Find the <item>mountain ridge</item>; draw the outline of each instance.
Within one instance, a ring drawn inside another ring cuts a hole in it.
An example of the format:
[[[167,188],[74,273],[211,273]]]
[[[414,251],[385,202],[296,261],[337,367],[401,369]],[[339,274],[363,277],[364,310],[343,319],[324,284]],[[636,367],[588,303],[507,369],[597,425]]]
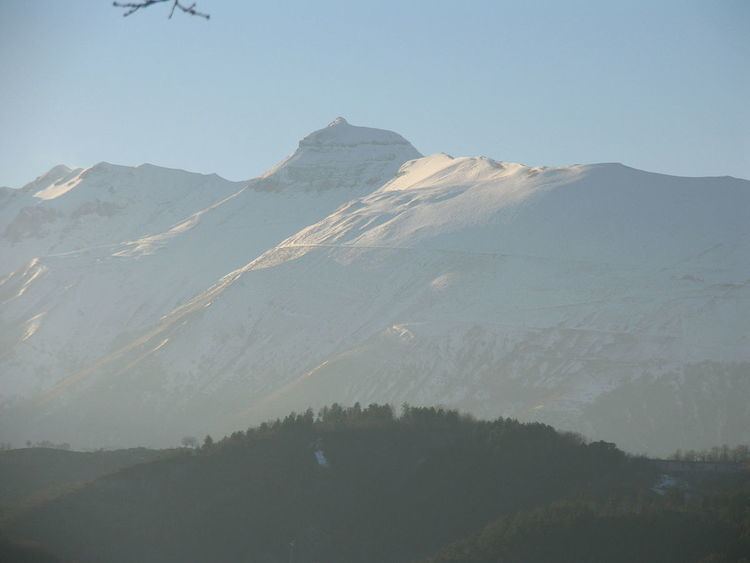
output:
[[[51,368],[37,357],[43,342],[52,358],[65,348],[66,364],[29,395],[45,399],[0,414],[12,433],[39,432],[37,439],[69,440],[72,433],[89,442],[173,444],[177,431],[222,431],[287,410],[338,402],[447,403],[486,416],[509,415],[538,419],[598,437],[597,428],[610,427],[599,401],[615,402],[610,419],[626,416],[638,406],[620,390],[667,380],[683,391],[662,399],[664,407],[694,425],[695,447],[734,439],[749,414],[738,407],[723,411],[717,394],[711,401],[717,411],[696,416],[674,402],[693,394],[694,374],[705,366],[740,394],[750,340],[746,320],[748,291],[750,182],[725,178],[682,178],[640,171],[620,164],[532,167],[480,157],[453,157],[443,154],[411,159],[417,149],[399,141],[375,152],[340,143],[317,150],[302,142],[295,153],[265,175],[165,229],[77,259],[60,256],[60,271],[85,272],[77,281],[55,281],[50,287],[87,286],[83,319],[99,319],[93,327],[81,322],[91,346],[75,349],[77,338],[60,332],[73,312],[57,315],[59,330],[45,303],[54,297],[38,275],[24,285],[23,299],[0,313],[0,326],[15,326],[14,353],[0,362],[27,382]],[[625,447],[653,451],[684,445],[672,436],[649,436],[644,421],[632,425],[632,436],[616,436]],[[128,284],[121,302],[141,304],[135,317],[91,297],[119,283]],[[370,130],[339,121],[311,135],[368,137]],[[66,414],[72,407],[83,421],[107,411],[112,420],[93,432]],[[128,329],[106,335],[114,313]],[[161,295],[146,279],[180,291]],[[377,138],[404,139],[387,131]]]

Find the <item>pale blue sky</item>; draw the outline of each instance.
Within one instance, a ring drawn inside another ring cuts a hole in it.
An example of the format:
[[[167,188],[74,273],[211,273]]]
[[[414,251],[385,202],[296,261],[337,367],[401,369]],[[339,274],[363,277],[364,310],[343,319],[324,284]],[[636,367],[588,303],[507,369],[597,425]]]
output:
[[[351,123],[397,130],[424,153],[478,154],[536,165],[618,161],[643,169],[682,175],[733,175],[750,179],[750,2],[744,0],[680,1],[408,2],[198,0],[198,8],[212,13],[210,22],[180,14],[167,21],[165,6],[156,6],[124,19],[108,0],[0,0],[0,185],[20,186],[59,162],[83,167],[103,160],[132,165],[144,162],[218,174],[237,181],[255,176],[295,149],[299,138],[343,114]]]

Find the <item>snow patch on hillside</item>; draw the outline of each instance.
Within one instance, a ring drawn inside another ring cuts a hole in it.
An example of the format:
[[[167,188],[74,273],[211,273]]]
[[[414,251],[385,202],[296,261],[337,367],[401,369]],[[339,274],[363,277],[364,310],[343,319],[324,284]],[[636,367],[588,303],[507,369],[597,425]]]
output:
[[[76,187],[81,182],[82,176],[87,170],[82,170],[70,179],[65,178],[56,181],[50,185],[34,193],[33,196],[40,199],[45,200],[54,199],[63,195]]]

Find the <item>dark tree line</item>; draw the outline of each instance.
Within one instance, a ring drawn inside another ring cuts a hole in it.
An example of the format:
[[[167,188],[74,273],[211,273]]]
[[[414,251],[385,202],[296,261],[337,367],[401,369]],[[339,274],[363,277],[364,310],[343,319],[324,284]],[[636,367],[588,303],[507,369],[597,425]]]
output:
[[[704,484],[671,490],[663,496],[653,491],[661,471],[647,460],[630,457],[608,442],[588,443],[577,435],[558,432],[548,425],[510,419],[478,420],[449,409],[404,405],[398,413],[390,405],[344,406],[334,404],[315,413],[310,408],[218,439],[190,440],[172,456],[122,469],[21,515],[6,532],[35,542],[68,559],[82,561],[186,563],[193,561],[252,561],[309,563],[404,562],[411,561],[512,563],[629,561],[714,563],[740,561],[750,539],[750,479],[744,474],[698,476]],[[721,485],[710,491],[706,485],[712,478]]]

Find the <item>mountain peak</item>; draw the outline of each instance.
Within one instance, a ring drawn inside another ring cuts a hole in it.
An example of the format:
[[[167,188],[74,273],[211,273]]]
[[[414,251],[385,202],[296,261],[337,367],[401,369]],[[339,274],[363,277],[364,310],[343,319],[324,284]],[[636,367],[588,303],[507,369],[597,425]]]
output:
[[[353,125],[342,117],[338,117],[324,128],[311,133],[301,140],[295,153],[272,168],[260,180],[259,187],[267,189],[283,189],[294,186],[298,189],[324,190],[338,188],[344,188],[352,191],[352,196],[368,193],[391,179],[404,162],[421,157],[420,153],[402,136],[392,131]]]
[[[324,128],[312,132],[300,141],[298,152],[306,147],[332,146],[347,147],[371,145],[384,146],[412,146],[409,142],[397,133],[387,130],[361,126],[353,125],[342,117],[338,117]]]
[[[31,194],[40,199],[52,199],[64,193],[74,186],[73,180],[82,172],[82,168],[72,169],[65,165],[61,164],[53,167],[47,172],[21,188],[21,192]]]
[[[73,170],[64,164],[58,164],[50,169],[45,173],[39,176],[32,181],[28,183],[21,188],[23,190],[32,191],[38,189],[40,185],[45,187],[57,181],[70,173]]]
[[[328,127],[335,127],[341,125],[349,125],[348,121],[343,117],[340,116],[338,117],[328,124]]]

